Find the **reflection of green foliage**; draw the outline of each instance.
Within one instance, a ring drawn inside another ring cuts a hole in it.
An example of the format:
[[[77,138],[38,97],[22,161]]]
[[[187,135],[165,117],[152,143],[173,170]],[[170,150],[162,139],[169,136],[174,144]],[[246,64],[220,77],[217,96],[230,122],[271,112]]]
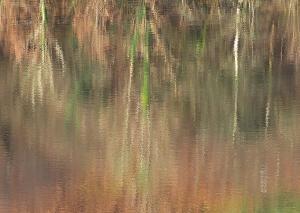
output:
[[[134,32],[133,37],[131,39],[129,52],[130,54],[130,59],[133,61],[136,55],[137,47],[139,40],[140,34],[139,30],[139,26],[143,20],[145,16],[146,12],[144,7],[139,7],[137,8],[136,17],[136,28]]]
[[[79,126],[79,121],[77,117],[77,112],[76,112],[79,101],[84,101],[88,99],[90,97],[92,89],[92,79],[91,68],[88,64],[84,72],[80,72],[79,77],[79,78],[75,81],[73,94],[71,94],[71,96],[66,107],[65,112],[65,120],[67,125],[75,124],[75,126]]]
[[[72,52],[68,53],[68,51],[74,51],[79,48],[79,43],[78,39],[75,34],[73,30],[73,29],[72,25],[67,25],[66,27],[65,25],[65,30],[62,32],[64,32],[62,42],[66,48],[64,48],[64,50],[67,54],[66,53],[66,57],[68,55],[72,56],[70,54],[74,52]]]
[[[41,20],[43,24],[47,23],[47,12],[45,2],[45,0],[40,0],[40,16],[42,20]]]
[[[137,45],[139,37],[139,34],[136,32],[135,32],[131,40],[129,52],[130,54],[130,58],[133,62],[134,61],[136,54]]]
[[[80,73],[79,79],[76,82],[76,92],[77,96],[78,96],[85,100],[90,96],[92,89],[92,78],[91,71],[87,70],[85,70],[85,72]]]
[[[68,10],[69,14],[78,4],[79,0],[70,0],[71,2],[70,6],[68,8],[69,12]]]
[[[143,76],[141,93],[141,97],[142,107],[145,112],[147,110],[149,106],[150,94],[150,81],[149,83],[150,77],[150,72],[149,53],[149,33],[150,35],[149,29],[146,24],[146,32],[144,46],[145,51],[144,55],[143,68]]]
[[[201,32],[196,46],[196,50],[198,54],[202,53],[205,47],[206,37],[206,25],[205,25]]]
[[[141,5],[143,6],[139,6],[137,9],[137,19],[138,23],[139,23],[144,20],[144,19],[146,15],[146,9],[145,5]]]
[[[281,213],[296,213],[300,212],[300,196],[295,194],[289,193],[282,193],[274,197],[268,197],[264,198],[260,201],[259,206],[256,208],[255,212],[260,213],[272,213],[276,212]]]
[[[76,37],[77,36],[72,36],[72,39],[70,40],[72,43],[72,47],[73,49],[77,49],[78,47],[78,41]]]
[[[77,98],[73,95],[72,95],[69,100],[66,106],[65,111],[65,125],[70,126],[74,125],[77,126],[79,125],[76,114],[77,114]]]
[[[238,124],[240,132],[244,134],[244,136],[248,137],[252,137],[254,132],[258,134],[258,133],[265,128],[265,115],[267,90],[265,73],[263,71],[255,70],[255,72],[245,73],[241,73],[243,81],[239,87],[240,89],[239,101],[238,112],[238,118],[239,116]]]
[[[149,62],[148,60],[144,60],[143,69],[143,75],[142,86],[141,95],[142,107],[145,112],[149,106],[150,95],[149,80],[149,75],[150,67]]]
[[[150,69],[149,54],[149,49],[150,31],[146,19],[146,9],[145,4],[141,6],[137,7],[136,14],[136,19],[135,17],[136,24],[133,35],[130,42],[129,55],[132,67],[135,62],[136,54],[139,42],[142,42],[143,47],[143,71],[142,76],[143,74],[142,80],[141,87],[141,103],[143,111],[146,111],[149,105],[149,95],[150,91],[149,86]],[[143,38],[140,38],[141,33],[144,29],[140,27],[144,25],[142,24],[146,24],[145,29],[145,34]]]
[[[149,109],[150,95],[150,60],[149,56],[150,52],[149,48],[150,38],[150,30],[148,22],[146,18],[146,8],[144,4],[142,6],[138,6],[136,10],[136,16],[135,21],[136,21],[133,35],[131,39],[129,52],[130,56],[131,66],[133,66],[135,62],[138,45],[143,47],[141,52],[143,57],[142,58],[141,86],[140,95],[140,102],[143,114],[147,115]],[[136,174],[138,190],[143,191],[147,191],[149,184],[149,168],[148,159],[144,154],[139,165],[137,174]],[[143,121],[143,125],[147,125],[144,119],[145,117],[141,120]]]

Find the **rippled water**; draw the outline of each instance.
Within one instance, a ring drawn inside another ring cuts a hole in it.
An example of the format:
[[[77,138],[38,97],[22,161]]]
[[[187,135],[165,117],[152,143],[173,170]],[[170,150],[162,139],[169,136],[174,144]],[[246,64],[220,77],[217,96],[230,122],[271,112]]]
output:
[[[300,19],[299,2],[294,0],[273,0],[269,1],[245,0],[240,5],[227,1],[163,1],[73,1],[34,2],[18,0],[14,1],[2,0],[0,4],[0,212],[231,212],[300,212],[300,78],[299,74],[300,44]]]

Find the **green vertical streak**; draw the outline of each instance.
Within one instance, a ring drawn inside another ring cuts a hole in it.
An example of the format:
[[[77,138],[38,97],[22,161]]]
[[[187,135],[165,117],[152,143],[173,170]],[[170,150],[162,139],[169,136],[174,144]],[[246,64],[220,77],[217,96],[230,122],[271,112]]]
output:
[[[149,53],[149,33],[150,35],[148,24],[146,24],[146,31],[144,44],[144,48],[145,52],[144,51],[143,68],[143,76],[142,83],[141,96],[141,100],[143,112],[147,112],[149,108],[150,98],[150,72]]]
[[[142,6],[138,7],[137,12],[137,17],[138,23],[141,23],[144,19],[146,15],[146,8],[144,4]]]
[[[76,92],[72,94],[68,101],[66,105],[65,112],[65,118],[64,116],[65,122],[65,126],[68,127],[78,127],[79,125],[76,114],[78,102],[77,104],[77,100],[78,101],[76,96]]]
[[[199,39],[196,45],[196,52],[199,54],[203,53],[204,48],[205,50],[206,34],[207,28],[206,24],[205,24],[202,31],[201,32]]]
[[[148,110],[149,106],[150,98],[149,96],[150,92],[149,93],[150,88],[149,83],[150,85],[149,79],[149,75],[150,67],[149,60],[147,59],[145,59],[143,65],[143,79],[142,83],[141,98],[143,111],[146,112]]]
[[[130,43],[130,47],[129,52],[130,62],[134,64],[137,50],[137,48],[140,37],[139,28],[138,30],[139,25],[143,20],[145,16],[145,12],[143,8],[138,8],[136,14],[136,25],[133,36],[132,37]]]
[[[45,4],[45,0],[40,0],[40,16],[42,20],[42,23],[46,23],[47,19],[46,8]]]
[[[143,50],[143,61],[142,76],[143,74],[141,85],[141,92],[140,97],[142,113],[143,117],[142,118],[142,127],[144,134],[143,133],[141,156],[140,167],[137,176],[138,186],[140,191],[144,193],[143,197],[146,199],[149,188],[150,181],[149,179],[150,167],[149,165],[150,161],[149,156],[150,158],[149,150],[150,152],[150,143],[149,139],[150,139],[148,130],[149,126],[149,115],[150,93],[150,61],[149,59],[150,51],[149,47],[150,31],[149,25],[147,21],[146,14],[146,8],[144,4],[139,13],[141,18],[141,22],[145,28],[144,29],[144,36],[142,40]]]
[[[129,53],[130,57],[130,61],[133,62],[135,61],[136,54],[136,50],[139,37],[139,36],[138,32],[135,31],[130,43],[130,48]]]

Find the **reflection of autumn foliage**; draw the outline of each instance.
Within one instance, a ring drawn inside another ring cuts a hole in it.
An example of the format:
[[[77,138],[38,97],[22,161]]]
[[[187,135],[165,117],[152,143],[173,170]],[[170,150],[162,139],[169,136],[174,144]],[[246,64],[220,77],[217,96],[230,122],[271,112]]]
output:
[[[240,16],[241,30],[239,52],[241,70],[241,80],[236,111],[239,142],[232,142],[233,96],[232,87],[232,40],[235,34],[236,14],[227,11],[236,5],[224,9],[216,0],[208,7],[201,8],[213,1],[205,1],[201,4],[189,4],[185,1],[174,1],[169,12],[165,10],[170,1],[147,1],[146,5],[119,5],[114,1],[74,1],[71,7],[65,0],[60,3],[46,2],[48,14],[47,23],[41,23],[39,5],[23,3],[17,6],[9,1],[2,1],[0,41],[1,54],[9,57],[7,77],[0,79],[0,100],[5,100],[7,104],[0,107],[0,120],[7,123],[0,131],[11,132],[12,147],[0,146],[0,152],[8,155],[0,159],[0,169],[5,172],[3,179],[9,192],[10,208],[13,212],[196,212],[238,212],[242,209],[248,212],[258,211],[265,205],[264,200],[270,200],[270,209],[279,207],[278,195],[285,192],[298,193],[300,189],[298,139],[297,125],[300,121],[292,116],[299,112],[295,109],[289,111],[274,107],[277,103],[293,108],[293,99],[299,94],[290,92],[289,87],[298,87],[297,83],[279,75],[287,62],[298,65],[299,15],[296,9],[289,9],[278,3],[268,3],[245,9]],[[61,20],[70,20],[72,29],[64,41],[54,33]],[[280,92],[273,95],[270,80]],[[294,6],[298,7],[297,1],[290,1]],[[275,75],[266,75],[267,71]],[[282,55],[282,60],[275,61]]]
[[[40,5],[39,1],[13,1],[3,0],[0,5],[0,9],[1,13],[0,18],[1,27],[0,32],[0,36],[1,52],[5,55],[15,59],[19,62],[33,52],[37,49],[38,43],[36,43],[37,38],[39,34],[38,32],[39,24],[41,21],[41,17]],[[53,16],[49,16],[48,19],[51,19],[51,17],[61,18],[62,14],[65,14],[64,18],[66,18],[68,14],[62,13],[67,9],[62,5],[68,5],[62,3],[66,1],[53,1],[50,5],[55,8],[47,11]],[[40,1],[44,3],[44,0]]]
[[[113,6],[111,1],[89,1],[84,4],[80,4],[76,9],[75,7],[73,26],[81,47],[86,50],[90,52],[92,57],[95,57],[95,59],[106,61],[106,56],[109,51],[109,48],[112,42],[109,38],[109,35],[107,31],[107,27],[114,17],[113,10]]]
[[[111,46],[115,45],[119,46],[119,42],[123,42],[123,38],[119,36],[117,40],[111,40],[110,36],[110,32],[118,33],[122,35],[120,28],[124,27],[124,20],[131,21],[133,16],[126,17],[126,15],[131,15],[135,4],[131,4],[127,2],[120,4],[112,0],[108,1],[45,1],[47,8],[48,19],[50,23],[49,29],[53,23],[57,24],[65,22],[73,22],[74,30],[82,47],[92,52],[91,56],[102,60],[106,55],[111,53]],[[23,57],[33,48],[30,41],[34,32],[39,15],[39,2],[35,1],[31,2],[21,1],[19,3],[3,0],[1,3],[1,31],[0,35],[2,48],[2,53],[14,56],[19,60]],[[158,46],[157,50],[162,52],[161,54],[165,55],[169,53],[164,40],[160,35],[162,29],[172,23],[177,23],[182,29],[186,29],[190,22],[195,22],[202,18],[206,18],[208,22],[212,21],[216,22],[215,16],[218,11],[222,11],[224,6],[221,2],[215,1],[201,1],[196,4],[190,4],[186,1],[174,2],[172,4],[168,1],[150,1],[146,1],[149,8],[149,13],[151,21],[151,29],[156,42]],[[298,1],[289,0],[288,2],[276,1],[270,4],[257,1],[256,4],[245,0],[243,4],[249,20],[251,21],[251,13],[267,13],[269,22],[272,17],[282,17],[283,22],[280,29],[285,35],[280,45],[282,50],[291,59],[297,57],[298,53],[299,16],[297,9],[299,5]],[[202,16],[201,7],[207,7],[211,16]],[[162,13],[163,9],[171,4],[172,6],[169,13]],[[227,5],[231,9],[235,4],[231,3]],[[222,22],[218,24],[221,24],[225,27],[226,23]],[[253,22],[254,26],[257,23]]]
[[[25,2],[23,1],[19,4],[13,1],[7,1],[3,0],[5,1],[1,1],[1,5],[0,8],[1,12],[0,19],[1,26],[0,33],[0,38],[1,50],[2,54],[10,55],[11,56],[16,57],[17,60],[21,60],[27,52],[29,47],[29,42],[30,38],[28,36],[34,28],[34,23],[38,17],[38,4],[30,6]]]

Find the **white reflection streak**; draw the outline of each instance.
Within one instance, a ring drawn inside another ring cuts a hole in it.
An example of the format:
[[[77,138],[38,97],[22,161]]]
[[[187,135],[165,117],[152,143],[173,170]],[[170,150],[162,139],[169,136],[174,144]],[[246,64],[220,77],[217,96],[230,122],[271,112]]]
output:
[[[237,10],[236,19],[236,35],[235,35],[233,51],[234,52],[235,68],[235,80],[239,79],[238,78],[238,54],[239,38],[239,31],[240,15],[240,9],[238,6]]]
[[[270,124],[270,116],[272,92],[272,76],[273,58],[273,51],[274,33],[274,24],[273,22],[270,38],[270,45],[269,62],[268,79],[268,91],[267,104],[266,108],[265,123],[265,131],[267,132],[268,129]]]
[[[234,112],[233,131],[232,135],[233,139],[233,142],[235,142],[236,133],[237,129],[237,117],[238,99],[238,77],[239,73],[238,60],[238,55],[239,37],[239,32],[240,14],[240,9],[241,8],[237,7],[236,20],[236,32],[234,42],[233,50],[235,67],[234,82]]]
[[[261,166],[260,173],[260,192],[263,193],[267,193],[267,172],[265,166],[263,166],[262,168]]]
[[[64,55],[62,49],[58,43],[59,42],[55,41],[55,46],[56,54],[61,62],[62,70],[63,74],[65,71],[65,64]]]
[[[124,119],[125,124],[122,141],[121,148],[121,164],[122,164],[121,168],[121,172],[120,172],[122,176],[120,185],[121,184],[123,187],[124,183],[124,175],[125,171],[124,167],[125,167],[127,162],[124,155],[127,151],[128,152],[126,144],[131,143],[131,141],[130,137],[127,136],[130,135],[129,130],[129,114],[131,102],[131,96],[132,82],[134,67],[134,55],[130,55],[130,61],[128,85],[127,93],[125,99],[126,104],[126,108],[125,121]]]

